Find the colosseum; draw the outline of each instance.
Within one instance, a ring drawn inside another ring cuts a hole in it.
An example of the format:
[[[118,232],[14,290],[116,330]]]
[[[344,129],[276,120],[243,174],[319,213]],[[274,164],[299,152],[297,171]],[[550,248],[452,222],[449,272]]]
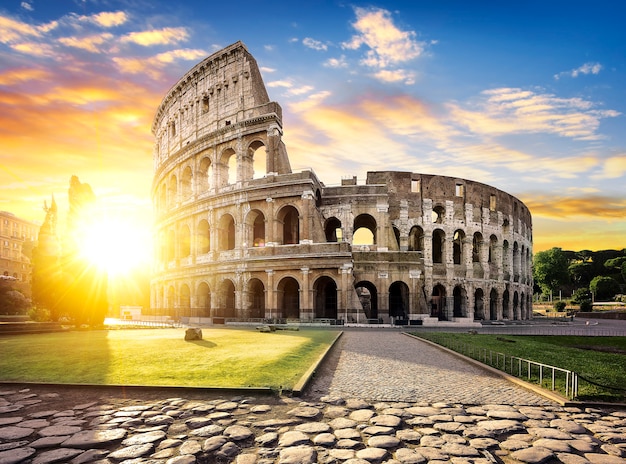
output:
[[[491,321],[524,320],[532,317],[532,224],[530,211],[520,200],[492,186],[461,178],[399,171],[369,171],[364,182],[354,177],[343,178],[340,185],[325,185],[311,169],[293,173],[283,140],[282,110],[279,104],[270,100],[256,62],[243,43],[238,42],[215,53],[193,67],[171,88],[158,108],[152,128],[155,137],[152,197],[155,209],[156,262],[151,287],[151,304],[155,313],[181,320],[191,317],[211,323],[235,323],[277,320],[324,324],[473,325]]]

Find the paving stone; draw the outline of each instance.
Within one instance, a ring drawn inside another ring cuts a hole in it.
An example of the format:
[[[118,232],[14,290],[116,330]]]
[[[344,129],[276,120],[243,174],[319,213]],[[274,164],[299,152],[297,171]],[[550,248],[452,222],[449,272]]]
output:
[[[445,440],[439,436],[425,435],[427,436],[423,436],[420,440],[420,446],[425,447],[435,447],[435,448],[443,446],[445,444]]]
[[[257,461],[257,455],[253,453],[245,453],[241,454],[236,457],[235,464],[255,464]]]
[[[138,458],[150,453],[153,449],[153,443],[145,443],[147,444],[136,445],[132,445],[127,447],[121,448],[109,454],[108,458],[119,460],[123,460],[127,459]]]
[[[32,461],[32,464],[49,464],[62,462],[66,462],[79,455],[84,452],[81,450],[69,448],[59,448],[52,450],[48,450],[38,454]]]
[[[0,426],[10,425],[22,422],[24,420],[23,417],[6,417],[4,418],[0,417]]]
[[[348,417],[354,421],[359,422],[366,422],[370,420],[376,413],[373,410],[369,409],[360,409],[351,412]]]
[[[29,447],[22,447],[4,451],[0,451],[0,464],[16,464],[24,461],[32,456],[36,453],[36,449]]]
[[[515,451],[528,448],[532,445],[529,442],[520,440],[509,439],[501,442],[499,446],[503,449],[510,451]]]
[[[214,424],[202,427],[189,431],[189,435],[193,436],[204,437],[209,437],[217,435],[223,433],[224,427]]]
[[[421,438],[421,434],[415,430],[409,429],[404,429],[396,431],[396,437],[406,443],[419,443]]]
[[[443,422],[439,423],[435,423],[432,427],[436,429],[444,432],[455,433],[461,433],[465,430],[466,426],[464,424],[456,422]]]
[[[295,430],[298,431],[309,434],[317,434],[327,432],[331,430],[331,427],[327,423],[323,422],[309,422],[300,424],[295,427]]]
[[[302,406],[304,407],[298,407],[291,410],[287,412],[287,415],[305,419],[314,419],[321,415],[321,413],[319,409],[312,407]]]
[[[572,434],[582,434],[588,432],[585,428],[579,424],[573,421],[561,419],[553,419],[550,423],[550,427],[557,428],[565,432]]]
[[[312,446],[294,446],[285,448],[280,451],[278,464],[312,464],[316,462],[317,458],[317,452]]]
[[[505,420],[488,420],[480,421],[477,425],[482,428],[495,433],[499,434],[506,433],[510,433],[524,429],[523,425],[517,421],[504,419]]]
[[[109,450],[92,449],[90,450],[84,451],[79,455],[74,458],[69,462],[72,464],[85,464],[97,461],[104,458],[109,454]]]
[[[372,447],[368,447],[363,449],[356,452],[356,458],[363,459],[371,463],[376,463],[381,461],[387,457],[388,453],[387,449]]]
[[[369,435],[390,435],[395,433],[396,429],[393,427],[375,425],[377,426],[371,426],[367,427],[362,430],[363,433]]]
[[[166,436],[165,432],[161,431],[151,431],[153,432],[139,433],[127,438],[123,442],[122,440],[122,445],[127,446],[143,444],[148,443],[153,443],[161,440],[165,438]]]
[[[367,443],[368,447],[388,449],[397,447],[402,443],[399,439],[394,436],[384,435],[380,435],[378,436],[373,436],[368,439]]]
[[[509,419],[514,420],[523,421],[528,419],[528,417],[520,412],[507,410],[489,410],[487,413],[487,417],[494,419]]]
[[[355,429],[349,428],[345,428],[347,429],[342,429],[334,430],[334,435],[339,439],[360,439],[361,437],[361,433]]]
[[[470,446],[460,444],[452,443],[445,443],[441,448],[442,452],[453,456],[472,457],[477,457],[481,454],[474,448]]]
[[[537,447],[531,447],[512,452],[511,454],[512,458],[525,463],[534,464],[539,464],[545,462],[554,457],[554,453],[548,449]]]
[[[16,426],[10,426],[0,427],[0,440],[9,441],[18,440],[29,436],[35,432],[35,430],[31,428],[27,428]]]
[[[469,441],[469,445],[476,449],[483,450],[493,448],[498,446],[500,442],[497,440],[490,438],[474,438]]]
[[[560,440],[567,440],[572,439],[572,435],[559,429],[549,428],[537,428],[533,427],[527,429],[528,434],[543,438],[553,439]]]
[[[288,431],[281,435],[279,439],[279,446],[284,447],[291,447],[299,445],[308,444],[310,441],[308,435],[298,431]]]
[[[401,417],[390,415],[380,415],[371,418],[369,423],[380,426],[393,427],[399,427],[402,421]]]
[[[363,443],[362,442],[351,439],[341,439],[339,440],[338,440],[335,446],[340,449],[358,449],[363,447]]]
[[[101,430],[84,430],[75,434],[62,443],[62,446],[84,449],[106,447],[116,442],[123,440],[127,433],[126,429],[115,428],[117,429]]]
[[[50,437],[43,437],[36,440],[30,443],[30,446],[37,449],[44,448],[50,448],[59,445],[69,438],[69,436],[52,436]]]
[[[237,441],[243,441],[251,438],[254,434],[249,428],[239,425],[233,425],[226,428],[223,433],[224,435],[232,440]]]
[[[619,457],[605,454],[591,453],[585,453],[584,456],[587,459],[593,464],[623,464],[624,460]]]
[[[202,450],[206,452],[211,452],[219,449],[227,442],[227,438],[223,436],[219,435],[220,436],[215,436],[208,438],[204,441],[202,446]]]
[[[194,455],[199,454],[202,450],[202,445],[196,440],[185,440],[179,448],[180,455]]]
[[[267,446],[278,441],[279,436],[278,433],[274,432],[269,432],[257,437],[255,440],[256,443],[261,446]]]
[[[329,451],[329,456],[332,458],[340,460],[347,460],[351,459],[355,457],[355,452],[354,450],[342,449],[332,449],[330,450]]]
[[[329,422],[329,424],[332,428],[336,430],[339,429],[347,429],[356,427],[356,426],[358,422],[354,420],[341,417],[339,418],[333,419],[333,420]]]
[[[195,464],[196,460],[195,456],[191,455],[184,455],[180,456],[177,456],[167,460],[165,464]]]
[[[416,449],[404,448],[399,449],[394,452],[395,459],[399,461],[403,464],[422,464],[426,462],[426,458],[419,453]]]

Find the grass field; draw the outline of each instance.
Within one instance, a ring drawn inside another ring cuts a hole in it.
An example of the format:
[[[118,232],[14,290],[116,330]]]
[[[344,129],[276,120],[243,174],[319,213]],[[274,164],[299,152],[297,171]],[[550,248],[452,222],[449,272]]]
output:
[[[203,341],[184,341],[184,329],[125,329],[116,330],[76,331],[58,333],[0,336],[0,381],[33,382],[74,384],[173,386],[216,387],[268,387],[274,389],[290,390],[339,333],[323,330],[279,331],[272,333],[260,333],[254,330],[216,329],[203,329]]]
[[[578,398],[582,400],[620,402],[626,401],[626,337],[543,336],[519,336],[425,333],[414,334],[451,348],[453,339],[456,345],[460,344],[493,351],[534,361],[573,371],[580,375]]]

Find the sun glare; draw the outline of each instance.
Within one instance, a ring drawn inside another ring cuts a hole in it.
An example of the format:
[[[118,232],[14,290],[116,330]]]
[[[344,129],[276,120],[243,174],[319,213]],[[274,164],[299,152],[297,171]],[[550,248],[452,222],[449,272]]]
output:
[[[86,259],[95,265],[105,270],[111,275],[117,275],[126,273],[142,265],[148,266],[151,252],[151,242],[149,230],[140,226],[114,220],[103,220],[103,221],[91,223],[81,231],[78,245],[80,254]]]

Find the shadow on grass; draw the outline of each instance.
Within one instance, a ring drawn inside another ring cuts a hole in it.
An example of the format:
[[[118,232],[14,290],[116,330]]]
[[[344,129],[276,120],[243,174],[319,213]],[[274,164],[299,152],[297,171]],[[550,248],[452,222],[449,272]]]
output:
[[[200,347],[207,348],[213,348],[217,346],[218,345],[210,341],[204,340],[188,340],[185,342],[194,344]]]

